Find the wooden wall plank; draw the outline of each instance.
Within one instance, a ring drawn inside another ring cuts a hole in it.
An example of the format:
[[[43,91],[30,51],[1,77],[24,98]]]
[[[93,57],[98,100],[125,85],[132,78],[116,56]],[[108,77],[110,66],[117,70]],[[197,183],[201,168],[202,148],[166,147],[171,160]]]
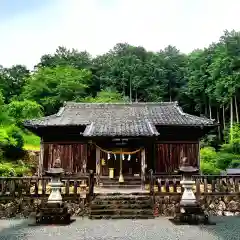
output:
[[[87,148],[88,148],[87,144],[80,143],[68,144],[54,144],[44,143],[44,170],[46,170],[52,167],[54,163],[55,159],[60,157],[61,161],[62,168],[66,171],[71,173],[75,173],[83,171],[84,163],[84,159],[87,165],[87,163],[88,158],[87,153]]]
[[[182,142],[176,143],[177,142],[169,143],[171,142],[167,143],[157,143],[156,146],[155,150],[156,152],[155,157],[156,155],[155,164],[155,172],[158,173],[172,173],[179,168],[180,159],[183,157],[187,157],[187,159],[192,166],[198,167],[199,149],[199,143],[197,142],[189,143],[180,143]]]

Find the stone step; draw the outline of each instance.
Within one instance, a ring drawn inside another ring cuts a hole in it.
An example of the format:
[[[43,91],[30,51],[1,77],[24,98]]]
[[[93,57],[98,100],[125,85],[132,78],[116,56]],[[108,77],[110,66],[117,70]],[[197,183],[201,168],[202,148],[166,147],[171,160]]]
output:
[[[149,195],[149,193],[145,194],[146,193],[139,193],[135,194],[131,193],[127,194],[115,193],[108,193],[102,194],[102,193],[96,195],[90,206],[90,219],[100,219],[104,218],[119,219],[126,219],[124,218],[133,219],[143,219],[153,218],[153,203],[152,199]]]
[[[114,184],[102,184],[101,187],[106,188],[122,188],[120,189],[124,188],[131,189],[141,188],[141,184],[137,184],[133,185],[127,184],[123,185],[118,183]]]
[[[133,184],[131,185],[137,184],[141,184],[141,180],[123,180],[125,181],[121,183],[117,180],[109,179],[103,179],[105,180],[100,180],[101,183],[106,183],[121,184]]]
[[[97,198],[101,199],[105,198],[106,200],[106,198],[111,199],[151,199],[151,195],[150,197],[149,193],[143,194],[145,193],[139,194],[129,194],[113,193],[99,193],[101,194],[96,194],[95,196],[96,200]]]
[[[141,177],[139,176],[137,177],[136,175],[135,177],[131,176],[124,176],[124,181],[141,181]],[[109,176],[104,176],[100,177],[101,182],[102,181],[109,180],[115,181],[119,181],[119,176],[115,176],[114,178],[109,178]]]
[[[149,209],[91,209],[90,212],[91,215],[100,215],[98,214],[107,215],[138,215],[140,214],[145,215],[145,214],[149,215],[153,214],[153,209],[149,208],[151,209],[147,208]]]
[[[105,192],[101,193],[98,193],[94,196],[150,196],[149,193],[150,192],[142,192],[138,191],[140,192],[123,192],[125,193],[121,192],[113,192],[103,193]]]
[[[145,205],[152,205],[153,202],[150,200],[141,201],[131,200],[117,200],[113,201],[105,200],[94,200],[91,204],[91,206],[99,205],[100,206],[112,205],[116,206],[123,205],[140,205],[138,206]]]
[[[156,218],[152,215],[91,215],[90,214],[89,219],[153,219]]]
[[[132,204],[128,203],[124,204],[121,203],[117,204],[113,204],[109,203],[107,204],[101,204],[103,205],[97,204],[91,204],[91,209],[152,209],[152,206],[154,206],[150,203],[137,203],[139,204],[134,203]]]

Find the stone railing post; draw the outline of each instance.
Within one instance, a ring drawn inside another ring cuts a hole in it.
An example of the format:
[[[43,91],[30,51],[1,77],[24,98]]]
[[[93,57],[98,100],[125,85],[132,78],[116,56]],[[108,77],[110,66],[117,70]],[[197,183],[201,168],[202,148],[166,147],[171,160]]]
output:
[[[58,176],[51,176],[51,183],[50,181],[49,185],[51,189],[50,190],[51,192],[48,198],[48,203],[55,203],[62,204],[62,200],[61,191],[60,192],[62,185],[63,187],[63,183],[61,182],[60,175],[56,175]]]
[[[185,160],[181,166],[180,165],[179,171],[182,175],[182,179],[180,183],[181,184],[183,188],[183,192],[180,203],[180,212],[176,214],[176,216],[172,220],[176,222],[189,223],[205,223],[203,224],[209,223],[208,215],[204,213],[204,212],[196,198],[195,194],[193,192],[193,186],[195,183],[195,181],[193,181],[193,174],[198,173],[198,169],[193,167],[193,166],[188,165],[186,161]]]
[[[197,201],[196,200],[195,194],[193,192],[193,186],[195,183],[196,182],[192,180],[192,176],[193,176],[192,172],[186,172],[182,174],[182,180],[180,182],[184,190],[181,198],[180,205],[184,205],[182,206],[189,205],[196,205]]]

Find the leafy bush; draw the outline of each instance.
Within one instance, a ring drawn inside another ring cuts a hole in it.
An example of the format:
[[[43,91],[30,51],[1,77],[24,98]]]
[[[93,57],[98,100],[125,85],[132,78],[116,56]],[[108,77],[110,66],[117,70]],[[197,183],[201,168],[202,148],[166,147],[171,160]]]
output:
[[[201,162],[201,167],[200,165],[201,171],[202,173],[208,175],[215,174],[219,174],[221,170],[216,167],[216,165],[210,162]]]
[[[205,147],[200,150],[200,160],[201,158],[200,167],[203,174],[219,174],[220,170],[217,166],[216,163],[217,156],[218,154],[214,148],[212,147]]]
[[[22,157],[23,155],[23,149],[24,141],[23,137],[19,128],[13,125],[8,125],[10,126],[1,127],[0,130],[0,149],[1,147],[3,157],[7,159],[12,159],[14,160]]]
[[[0,176],[15,176],[16,174],[16,173],[12,164],[8,163],[2,164],[4,163],[0,163]]]
[[[237,160],[237,155],[230,153],[220,152],[217,154],[216,163],[217,168],[224,170],[228,168],[229,168],[229,167],[234,160]]]
[[[216,159],[217,155],[217,154],[216,150],[212,147],[204,147],[206,148],[202,148],[200,151],[200,153],[201,161],[205,162],[209,162],[214,163]]]
[[[13,176],[17,176],[22,177],[20,176],[28,175],[30,173],[30,169],[29,167],[24,165],[20,166],[19,165],[7,162],[2,162],[4,163],[0,163],[0,176],[4,176],[8,177]]]

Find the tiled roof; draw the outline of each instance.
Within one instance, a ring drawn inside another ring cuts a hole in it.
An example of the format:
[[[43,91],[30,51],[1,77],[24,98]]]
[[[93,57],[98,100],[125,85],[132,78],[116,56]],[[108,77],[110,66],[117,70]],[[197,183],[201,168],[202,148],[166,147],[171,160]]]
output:
[[[240,168],[237,168],[233,169],[226,169],[227,176],[228,175],[236,175],[236,174],[240,175]]]
[[[33,128],[49,126],[86,126],[84,136],[148,136],[157,135],[158,133],[155,126],[168,126],[172,125],[177,126],[210,126],[214,125],[214,120],[195,116],[184,113],[183,112],[176,102],[148,103],[80,103],[68,102],[60,109],[58,113],[53,115],[37,119],[25,121],[24,125],[29,128]]]

